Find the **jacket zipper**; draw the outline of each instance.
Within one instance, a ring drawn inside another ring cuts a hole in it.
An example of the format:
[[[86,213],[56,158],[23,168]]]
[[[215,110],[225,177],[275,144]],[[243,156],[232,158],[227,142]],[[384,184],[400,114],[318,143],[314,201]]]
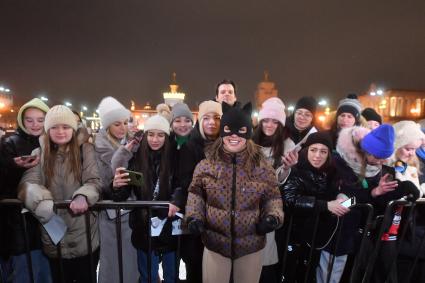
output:
[[[236,156],[235,154],[232,158],[233,171],[232,182],[232,192],[231,211],[231,257],[233,260],[234,256],[234,251],[233,240],[235,232],[234,231],[235,213],[236,191]]]

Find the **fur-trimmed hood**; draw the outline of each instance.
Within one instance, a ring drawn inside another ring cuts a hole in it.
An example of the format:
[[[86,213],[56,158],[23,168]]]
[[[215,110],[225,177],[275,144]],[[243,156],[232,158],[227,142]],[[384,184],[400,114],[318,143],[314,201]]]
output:
[[[338,137],[336,148],[337,152],[341,157],[356,174],[357,175],[363,175],[363,173],[365,177],[372,177],[379,173],[381,169],[380,166],[367,165],[365,161],[365,156],[364,152],[360,149],[360,141],[371,131],[364,127],[358,126],[354,126],[356,127],[346,128],[341,130]]]

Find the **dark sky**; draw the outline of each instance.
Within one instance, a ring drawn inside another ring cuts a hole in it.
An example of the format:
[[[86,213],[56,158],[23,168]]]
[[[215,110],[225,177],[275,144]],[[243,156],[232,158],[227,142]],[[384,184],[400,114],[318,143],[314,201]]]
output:
[[[161,92],[166,91],[173,71],[177,71],[177,80],[187,95],[187,101],[192,107],[199,101],[213,97],[215,84],[223,78],[232,78],[239,85],[238,99],[245,101],[253,99],[256,86],[263,76],[263,69],[269,70],[271,80],[276,82],[280,96],[287,104],[304,95],[333,97],[335,102],[347,93],[365,91],[372,81],[385,88],[412,89],[425,89],[425,0],[419,0],[295,0],[230,1],[212,0],[139,0],[135,1],[119,0],[52,0],[0,0],[0,83],[11,88],[19,101],[43,93],[60,104],[67,97],[77,109],[82,103],[95,107],[103,96],[112,95],[128,105],[132,97],[139,104],[149,101],[153,104],[161,102]]]

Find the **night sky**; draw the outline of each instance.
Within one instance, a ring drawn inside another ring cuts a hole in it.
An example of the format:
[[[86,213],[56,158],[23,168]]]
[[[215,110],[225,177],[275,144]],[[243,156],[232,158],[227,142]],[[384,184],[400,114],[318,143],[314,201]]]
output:
[[[103,96],[112,95],[128,106],[132,97],[139,105],[149,101],[154,105],[162,101],[162,92],[168,90],[172,72],[177,72],[177,81],[187,96],[186,102],[193,107],[197,102],[213,97],[215,84],[224,78],[233,79],[238,85],[238,98],[244,102],[253,99],[257,83],[263,79],[263,70],[268,69],[272,81],[276,82],[280,96],[286,104],[294,102],[297,97],[305,95],[332,97],[334,103],[349,92],[363,92],[373,82],[384,88],[425,90],[425,0],[330,0],[292,1],[286,0],[248,1],[194,0],[190,1],[170,0],[139,1],[116,0],[52,0],[0,0],[0,83],[12,89],[18,103],[43,93],[56,103],[62,103],[66,98],[77,108],[84,104],[94,108]]]

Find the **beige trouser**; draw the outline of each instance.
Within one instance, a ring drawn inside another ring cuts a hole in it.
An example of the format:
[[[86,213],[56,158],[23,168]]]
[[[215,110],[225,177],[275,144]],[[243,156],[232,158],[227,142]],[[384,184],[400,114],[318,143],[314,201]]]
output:
[[[232,260],[210,250],[204,248],[202,268],[203,276],[203,283],[225,283],[229,282],[231,273],[232,264]],[[260,251],[246,255],[235,260],[233,260],[233,283],[258,283],[260,278],[262,267],[261,261],[262,257],[262,249]]]

